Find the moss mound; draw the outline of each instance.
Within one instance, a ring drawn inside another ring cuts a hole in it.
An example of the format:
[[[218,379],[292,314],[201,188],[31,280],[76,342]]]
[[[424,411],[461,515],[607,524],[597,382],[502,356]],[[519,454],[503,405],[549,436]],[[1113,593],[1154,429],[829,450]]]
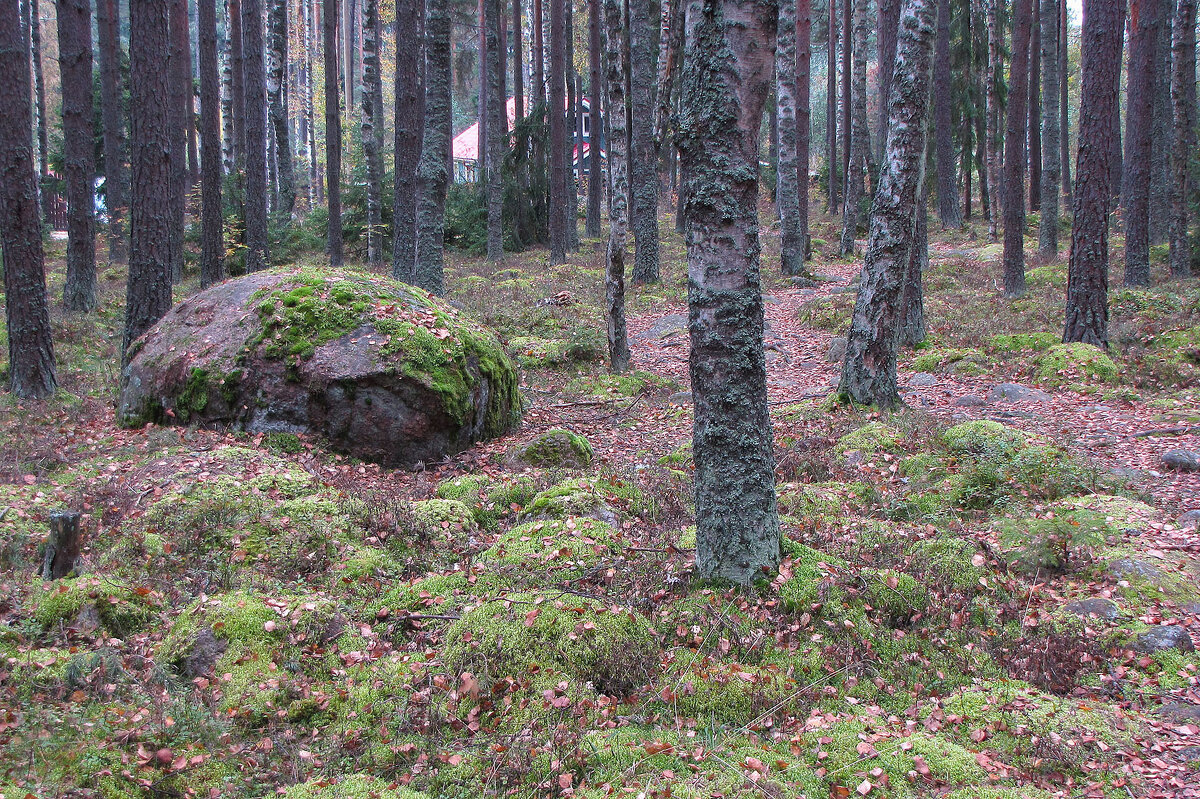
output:
[[[110,580],[91,576],[62,580],[43,584],[41,593],[37,594],[33,617],[46,630],[63,625],[96,623],[111,636],[121,638],[141,630],[152,620],[160,600],[147,589],[138,590]]]
[[[989,420],[974,420],[956,425],[946,430],[942,435],[944,443],[952,452],[969,453],[979,455],[1012,455],[1025,446],[1027,437],[1020,431]]]
[[[537,485],[531,478],[520,476],[510,478],[479,474],[459,477],[444,481],[437,486],[436,493],[439,498],[460,501],[468,507],[477,524],[485,530],[494,530],[502,519],[512,518],[529,504],[538,491]]]
[[[897,429],[881,422],[874,421],[866,424],[854,431],[841,437],[837,442],[834,448],[837,453],[843,455],[851,451],[857,451],[866,456],[876,455],[885,452],[894,452],[899,449],[901,434]]]
[[[1099,383],[1117,383],[1120,376],[1118,367],[1105,351],[1095,346],[1078,342],[1054,345],[1036,360],[1036,375],[1040,383],[1052,387],[1093,385]]]
[[[653,503],[634,485],[614,477],[589,478],[585,477],[563,481],[539,493],[532,498],[522,517],[527,519],[546,518],[562,519],[573,516],[590,516],[613,524],[621,514],[653,515]]]
[[[408,789],[367,774],[352,774],[334,778],[317,778],[289,787],[278,795],[284,799],[426,799],[426,794]]]
[[[594,454],[591,444],[582,436],[565,429],[555,428],[540,434],[516,453],[517,460],[532,466],[547,468],[584,468],[591,464]]]

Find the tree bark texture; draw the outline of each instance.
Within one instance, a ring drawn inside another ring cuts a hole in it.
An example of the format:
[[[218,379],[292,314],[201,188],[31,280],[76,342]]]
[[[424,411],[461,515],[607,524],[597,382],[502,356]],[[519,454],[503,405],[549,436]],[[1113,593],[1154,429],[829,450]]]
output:
[[[172,173],[170,105],[170,26],[168,5],[160,0],[131,0],[130,88],[131,96],[131,243],[126,299],[126,320],[122,351],[127,360],[134,341],[169,310],[172,302],[171,271],[174,259],[168,198]]]
[[[1071,157],[1072,149],[1070,145],[1068,93],[1069,79],[1067,3],[1066,0],[1059,0],[1059,43],[1060,107],[1060,160],[1062,172],[1062,189],[1065,203],[1071,204],[1073,196],[1071,174]]]
[[[688,0],[680,127],[680,150],[689,184],[686,210],[690,350],[689,365],[695,408],[694,431],[698,577],[747,584],[779,566],[780,536],[775,496],[772,428],[768,413],[763,338],[763,304],[759,280],[758,195],[758,141],[763,109],[772,79],[772,56],[777,18],[776,3],[747,0]]]
[[[1161,21],[1156,48],[1157,67],[1154,71],[1154,94],[1151,131],[1150,181],[1149,188],[1149,238],[1152,245],[1169,242],[1170,208],[1170,183],[1171,179],[1170,160],[1174,129],[1170,92],[1173,21],[1175,6],[1174,0],[1158,0]]]
[[[338,39],[338,20],[340,3],[336,0],[323,0],[323,49],[325,56],[325,119],[326,171],[328,214],[327,237],[326,245],[332,267],[342,267],[344,252],[340,189],[342,141],[337,61],[339,52]]]
[[[800,167],[797,144],[796,67],[797,0],[779,0],[779,12],[775,67],[776,97],[779,135],[778,154],[778,167],[776,173],[776,204],[781,223],[781,268],[784,275],[800,275],[804,270],[805,247],[800,227],[799,195]]]
[[[841,118],[840,122],[843,187],[843,201],[844,199],[844,182],[851,158],[852,116],[852,45],[853,29],[852,13],[854,0],[843,0],[841,7],[841,36],[840,107]]]
[[[36,109],[36,131],[38,146],[38,175],[39,217],[44,216],[44,210],[40,206],[44,193],[44,184],[49,172],[48,161],[49,157],[48,132],[41,40],[41,20],[39,0],[29,0],[31,17],[30,30],[33,68],[34,90]]]
[[[1027,137],[1029,176],[1029,202],[1028,207],[1030,211],[1040,211],[1040,191],[1043,160],[1041,133],[1042,100],[1041,95],[1041,38],[1044,34],[1040,24],[1041,15],[1038,0],[1033,0],[1031,8],[1031,30],[1029,60]]]
[[[797,199],[797,221],[803,258],[807,260],[811,254],[809,215],[809,172],[811,141],[811,112],[812,0],[797,0],[796,29],[796,160],[798,174]]]
[[[267,80],[271,134],[274,143],[278,191],[278,203],[274,214],[281,224],[287,224],[290,220],[295,204],[296,193],[291,141],[289,127],[289,90],[287,78],[288,58],[288,0],[270,0],[268,23]]]
[[[392,277],[399,280],[412,283],[416,254],[416,202],[418,183],[417,171],[420,160],[423,135],[423,110],[424,100],[419,62],[423,52],[418,20],[425,4],[419,0],[398,0],[396,28],[395,117],[394,151],[393,234]]]
[[[488,124],[487,133],[486,151],[482,151],[485,176],[485,192],[487,217],[486,256],[489,261],[500,261],[503,257],[502,218],[503,193],[502,166],[507,136],[506,100],[502,86],[502,59],[500,33],[502,23],[500,0],[482,0],[484,13],[484,35],[486,42],[485,54],[486,62],[484,71],[488,85],[486,115]]]
[[[590,126],[588,200],[585,228],[585,235],[590,238],[599,238],[601,234],[601,217],[603,172],[601,167],[600,144],[603,127],[601,114],[602,72],[601,21],[602,5],[601,0],[588,0],[588,25]]]
[[[18,0],[0,0],[0,84],[6,87],[6,107],[0,118],[0,253],[3,257],[8,358],[8,389],[19,399],[40,399],[52,394],[57,386],[54,352],[48,309],[37,185],[32,148],[33,105],[30,93],[30,50],[25,39]]]
[[[383,265],[382,185],[383,177],[383,160],[382,79],[380,65],[381,33],[379,0],[363,0],[363,38],[362,42],[363,84],[360,94],[361,132],[365,167],[367,210],[367,264],[375,270]]]
[[[934,101],[935,151],[939,219],[943,229],[956,229],[962,226],[962,216],[957,197],[957,181],[952,122],[952,82],[950,50],[951,30],[950,26],[951,8],[950,0],[938,0],[938,17],[935,47],[933,87]]]
[[[566,204],[563,210],[567,252],[575,252],[579,250],[578,217],[578,184],[575,166],[576,137],[578,125],[578,107],[579,103],[578,74],[575,68],[573,16],[573,0],[563,0],[564,22],[564,59],[565,71],[564,80],[566,88],[565,143],[566,182],[564,186],[564,193]]]
[[[222,148],[223,170],[225,174],[232,174],[237,166],[233,114],[233,75],[232,28],[230,8],[231,0],[223,0],[223,29],[220,40],[221,56],[222,103],[221,108]]]
[[[898,340],[899,345],[913,347],[925,341],[927,334],[923,303],[923,275],[928,266],[928,211],[925,192],[920,190],[916,203],[913,242],[909,249],[909,253],[901,296],[900,325]]]
[[[418,196],[416,212],[417,252],[413,284],[440,296],[443,292],[445,203],[449,178],[447,162],[450,154],[451,134],[451,23],[448,0],[428,0],[425,33],[425,79],[424,126],[421,157],[418,167]]]
[[[63,100],[64,167],[68,208],[68,239],[66,273],[63,290],[63,306],[69,312],[88,312],[96,307],[95,225],[93,180],[96,173],[93,96],[93,52],[91,34],[91,4],[86,0],[59,0],[56,4],[60,70]]]
[[[183,251],[187,194],[190,181],[187,162],[187,96],[192,87],[190,63],[186,60],[186,46],[189,33],[188,6],[187,0],[168,0],[170,33],[169,56],[170,83],[168,91],[171,169],[169,196],[171,248],[171,281],[178,283],[183,279],[184,264]]]
[[[658,226],[657,150],[654,140],[655,88],[654,54],[657,47],[658,26],[653,24],[650,12],[650,0],[629,0],[630,18],[630,32],[631,116],[630,121],[631,143],[630,176],[631,192],[630,224],[635,242],[633,277],[635,284],[656,283],[660,280]]]
[[[81,513],[60,510],[50,513],[50,532],[46,540],[40,576],[45,581],[64,579],[74,570],[75,561],[80,557],[81,544],[80,527]]]
[[[603,0],[605,26],[607,111],[606,117],[609,172],[609,238],[606,250],[606,314],[610,367],[613,372],[620,373],[628,369],[630,361],[625,315],[625,269],[624,264],[628,222],[629,174],[627,110],[624,55],[622,44],[622,0]]]
[[[244,50],[242,0],[227,0],[231,80],[231,105],[234,141],[234,171],[239,172],[245,168],[245,148],[246,142],[245,115]]]
[[[1149,241],[1149,205],[1151,170],[1152,132],[1156,73],[1162,66],[1157,53],[1163,16],[1161,0],[1129,0],[1130,39],[1126,107],[1126,133],[1122,200],[1125,235],[1125,256],[1124,285],[1134,287],[1145,287],[1150,285]]]
[[[867,119],[866,80],[868,38],[870,30],[868,15],[869,11],[869,0],[853,0],[852,44],[848,43],[853,53],[851,105],[849,151],[849,159],[846,164],[845,201],[841,242],[841,254],[846,255],[852,254],[860,225],[865,216],[861,207],[864,190],[863,184],[870,144]]]
[[[889,110],[888,98],[890,93],[896,49],[896,40],[901,4],[901,0],[879,0],[879,22],[877,35],[879,103],[878,134],[876,160],[881,162],[886,141]]]
[[[565,36],[563,0],[550,0],[550,45],[549,106],[548,110],[550,139],[550,263],[554,265],[565,263],[568,243],[567,236],[567,204],[566,189],[568,168],[566,147]]]
[[[841,172],[839,167],[838,152],[837,112],[838,108],[837,93],[837,62],[838,24],[836,6],[836,0],[828,0],[827,9],[827,36],[826,87],[827,167],[828,171],[827,190],[827,213],[832,214],[836,213],[839,206],[839,176]]]
[[[126,263],[128,254],[125,226],[127,210],[127,173],[124,166],[125,154],[125,115],[121,69],[121,57],[119,7],[117,0],[97,0],[97,23],[100,73],[106,206],[109,220],[107,229],[108,255],[110,263]]]
[[[996,234],[996,222],[1004,201],[1000,187],[1000,107],[998,87],[1002,66],[1001,53],[1002,43],[996,4],[1003,0],[984,0],[988,38],[988,63],[985,82],[986,102],[986,137],[985,141],[987,193],[990,199],[989,233],[994,240]]]
[[[1025,205],[1024,198],[1026,155],[1026,130],[1028,106],[1029,77],[1030,28],[1032,13],[1032,0],[1015,0],[1013,8],[1013,23],[1012,56],[1008,92],[1004,171],[1004,241],[1003,258],[1005,295],[1011,297],[1019,296],[1025,292],[1024,248]]]
[[[269,252],[267,222],[267,187],[266,118],[267,99],[266,92],[262,0],[242,0],[245,84],[246,176],[245,215],[246,229],[246,272],[264,270],[269,264]]]
[[[1197,7],[1196,0],[1179,0],[1174,18],[1172,45],[1173,52],[1171,93],[1174,127],[1171,164],[1172,173],[1170,237],[1170,273],[1173,278],[1186,278],[1192,270],[1192,255],[1189,229],[1192,215],[1190,207],[1195,188],[1192,164],[1196,143],[1196,41],[1194,33],[1196,27]]]
[[[1057,254],[1061,178],[1060,127],[1060,99],[1058,45],[1058,0],[1042,0],[1040,9],[1042,33],[1040,57],[1042,64],[1042,93],[1044,100],[1044,113],[1042,119],[1043,168],[1041,177],[1039,231],[1039,254],[1044,258],[1054,258]]]
[[[220,131],[220,99],[217,54],[215,0],[198,0],[198,38],[201,104],[200,126],[201,150],[201,250],[200,277],[201,289],[206,288],[224,279],[223,217],[221,196],[222,182]]]
[[[935,28],[935,0],[904,0],[898,30],[898,43],[889,108],[888,138],[870,221],[870,230],[862,277],[849,331],[839,393],[856,404],[891,408],[900,403],[897,387],[897,361],[906,277],[911,264],[917,220],[915,214],[924,212],[924,176],[926,155],[932,54]]]
[[[1113,122],[1118,107],[1118,90],[1125,11],[1123,0],[1085,0],[1083,29],[1079,142],[1073,209],[1073,221],[1063,342],[1077,341],[1107,347],[1108,301],[1108,219],[1112,201],[1113,147],[1112,139],[1117,129]]]

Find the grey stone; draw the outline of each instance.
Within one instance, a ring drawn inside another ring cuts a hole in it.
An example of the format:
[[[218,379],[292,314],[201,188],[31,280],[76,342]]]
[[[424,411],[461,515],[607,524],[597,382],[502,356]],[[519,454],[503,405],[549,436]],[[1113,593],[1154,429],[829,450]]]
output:
[[[663,316],[656,321],[646,330],[632,337],[636,341],[667,338],[688,332],[688,317],[686,313],[676,313]]]
[[[1183,472],[1195,472],[1200,471],[1200,455],[1195,452],[1181,448],[1177,448],[1168,451],[1162,455],[1162,462],[1166,468]]]
[[[1152,628],[1148,631],[1138,636],[1134,647],[1139,651],[1148,653],[1173,649],[1177,649],[1183,652],[1191,652],[1196,649],[1186,629],[1180,625],[1160,625]]]
[[[1189,746],[1177,751],[1178,756],[1186,763],[1195,763],[1200,762],[1200,746]]]
[[[958,397],[953,401],[953,405],[959,407],[977,407],[986,405],[987,401],[983,398],[976,395],[963,395]]]
[[[1069,603],[1063,607],[1063,611],[1085,618],[1093,616],[1108,621],[1115,621],[1119,615],[1119,609],[1116,603],[1111,600],[1103,598],[1092,598]]]
[[[795,276],[790,279],[792,285],[797,288],[811,288],[817,285],[816,281],[810,278],[803,276]]]
[[[1144,562],[1131,558],[1123,558],[1112,561],[1108,566],[1109,571],[1119,579],[1126,579],[1132,577],[1154,581],[1162,577],[1162,572],[1157,568]]]
[[[847,341],[846,337],[839,336],[832,339],[827,352],[826,359],[828,362],[835,363],[843,361],[846,355]]]
[[[184,675],[193,678],[204,676],[212,671],[221,655],[226,651],[228,644],[224,639],[218,638],[210,627],[205,626],[199,630],[194,639],[186,657],[182,661],[181,670]]]
[[[1200,602],[1190,602],[1183,605],[1181,609],[1186,613],[1195,616],[1200,616]]]
[[[1195,529],[1200,528],[1200,509],[1193,509],[1185,512],[1178,517],[1177,522],[1182,529]]]
[[[668,398],[668,402],[675,405],[690,406],[693,402],[693,396],[691,391],[682,391],[671,394]]]
[[[929,387],[937,384],[937,379],[933,374],[922,372],[913,375],[909,382],[910,385],[916,387]]]
[[[1165,717],[1173,721],[1182,722],[1200,722],[1200,705],[1195,705],[1183,702],[1174,701],[1162,704],[1157,711],[1158,715]]]
[[[1041,390],[1014,383],[1005,383],[994,386],[989,392],[988,397],[990,401],[1018,402],[1031,401],[1045,401],[1051,398],[1049,394]]]

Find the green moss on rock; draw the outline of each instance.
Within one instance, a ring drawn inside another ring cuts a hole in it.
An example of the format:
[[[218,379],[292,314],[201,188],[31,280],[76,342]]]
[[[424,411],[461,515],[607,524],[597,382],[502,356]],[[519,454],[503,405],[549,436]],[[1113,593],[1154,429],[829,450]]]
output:
[[[51,629],[61,624],[69,626],[78,620],[82,612],[88,611],[95,614],[94,619],[112,637],[123,638],[144,628],[154,616],[157,599],[149,590],[139,591],[118,582],[89,576],[57,581],[41,585],[44,590],[37,594],[33,616],[44,629]]]
[[[585,477],[563,481],[539,493],[532,498],[522,517],[527,519],[546,518],[564,519],[573,516],[590,516],[613,524],[620,514],[644,516],[652,515],[654,510],[653,502],[636,485],[616,478],[589,478]]]
[[[594,454],[591,444],[582,436],[565,429],[553,428],[537,436],[527,445],[517,451],[516,458],[523,463],[542,468],[584,468],[591,464]]]
[[[314,778],[306,782],[291,786],[278,795],[284,799],[426,799],[427,795],[365,773],[359,773],[330,778],[324,777]]]
[[[1012,455],[1025,446],[1027,439],[1025,434],[1020,431],[990,420],[973,420],[956,425],[943,432],[942,439],[950,451],[980,455]]]
[[[834,448],[838,454],[843,455],[851,451],[858,451],[865,456],[869,456],[886,452],[893,452],[898,451],[901,437],[899,430],[881,422],[873,421],[842,437],[838,440]]]
[[[529,568],[540,570],[557,567],[585,568],[594,565],[602,559],[611,559],[620,552],[622,537],[617,529],[607,523],[590,518],[568,517],[521,524],[502,534],[494,545],[483,553],[481,557],[511,564],[526,564]]]
[[[968,376],[973,376],[986,373],[988,369],[987,357],[979,350],[962,348],[933,348],[922,352],[914,358],[910,365],[913,370],[920,372],[947,373]]]
[[[1066,343],[1053,346],[1036,360],[1037,369],[1036,374],[1040,383],[1054,388],[1072,384],[1116,383],[1120,379],[1119,368],[1104,350],[1095,346],[1078,342]]]
[[[1002,334],[992,336],[989,340],[989,345],[992,350],[1002,353],[1009,353],[1025,351],[1044,351],[1060,343],[1061,337],[1055,333],[1047,332],[1038,332],[1034,333]]]
[[[412,503],[412,509],[415,519],[419,524],[436,529],[447,528],[455,530],[472,530],[477,526],[470,508],[461,501],[450,499],[432,499]]]
[[[530,503],[538,491],[536,482],[527,476],[497,477],[485,474],[471,474],[444,481],[437,486],[436,494],[439,498],[457,500],[466,505],[477,523],[485,530],[494,530],[502,519],[511,518]]]

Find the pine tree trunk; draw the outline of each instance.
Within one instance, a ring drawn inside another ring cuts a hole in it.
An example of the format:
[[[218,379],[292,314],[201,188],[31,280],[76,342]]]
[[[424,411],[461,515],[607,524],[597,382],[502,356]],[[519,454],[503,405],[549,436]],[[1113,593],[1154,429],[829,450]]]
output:
[[[131,241],[126,301],[126,320],[122,351],[128,359],[133,342],[170,309],[172,300],[170,268],[176,257],[169,251],[174,244],[170,235],[171,221],[168,200],[172,171],[170,142],[172,135],[170,113],[170,27],[168,6],[160,0],[131,0],[130,88],[131,128]]]
[[[307,13],[305,34],[306,50],[305,54],[306,72],[305,111],[308,136],[308,154],[310,210],[325,202],[323,182],[323,177],[320,171],[316,137],[314,55],[318,52],[316,28],[319,4],[323,0],[301,0],[305,5]]]
[[[992,239],[996,239],[996,220],[1000,216],[1003,199],[1000,187],[1000,154],[999,149],[1001,138],[999,130],[1000,116],[999,96],[997,83],[1000,78],[1002,69],[1001,54],[1002,43],[996,4],[1003,0],[984,0],[988,38],[988,63],[985,82],[986,102],[986,136],[985,141],[987,193],[990,199],[989,232]]]
[[[574,165],[575,161],[578,93],[577,88],[578,77],[574,65],[573,0],[564,0],[565,73],[566,96],[564,130],[565,147],[566,179],[564,190],[566,204],[563,210],[567,252],[574,252],[579,250],[578,219],[578,187]]]
[[[439,295],[443,293],[444,212],[449,176],[447,169],[451,138],[451,20],[448,0],[427,0],[425,40],[425,93],[421,159],[418,166],[418,196],[416,212],[417,252],[413,284]]]
[[[486,256],[489,261],[499,261],[503,259],[502,219],[503,185],[501,167],[504,153],[507,126],[504,94],[501,81],[502,71],[500,32],[502,24],[500,0],[482,0],[484,19],[483,35],[486,41],[484,73],[488,89],[484,111],[487,121],[486,150],[481,151],[487,216]]]
[[[196,86],[195,64],[192,51],[192,39],[190,33],[190,11],[185,6],[184,13],[186,22],[183,27],[185,34],[181,43],[186,77],[184,84],[184,118],[187,161],[187,186],[189,191],[199,179],[200,167],[198,161],[198,145],[196,125]]]
[[[169,66],[170,73],[169,104],[171,179],[169,188],[170,234],[172,238],[170,250],[173,259],[170,265],[172,280],[175,284],[182,281],[184,268],[183,243],[189,175],[187,161],[187,95],[192,86],[190,64],[186,59],[185,47],[189,33],[187,0],[168,0],[170,33]]]
[[[272,138],[274,143],[279,201],[275,214],[280,223],[286,225],[290,220],[295,204],[296,193],[289,125],[288,90],[286,70],[288,65],[288,0],[270,0],[268,24],[267,89]]]
[[[876,146],[876,161],[882,161],[887,134],[888,114],[888,99],[890,92],[897,44],[896,40],[901,4],[901,0],[879,0],[879,18],[877,35],[878,65],[878,80],[879,90],[878,94],[879,116],[877,121],[878,135]]]
[[[545,75],[544,68],[546,56],[544,45],[543,22],[543,0],[531,0],[533,11],[532,17],[533,41],[533,68],[531,93],[533,104],[544,104],[546,99]]]
[[[780,536],[775,497],[772,428],[768,413],[763,338],[763,303],[760,289],[758,219],[758,142],[764,104],[770,87],[777,12],[774,3],[743,3],[738,0],[689,0],[681,94],[680,151],[689,184],[687,195],[688,287],[691,346],[689,364],[695,409],[694,432],[697,539],[696,575],[745,585],[777,568],[780,556]]]
[[[361,104],[361,130],[366,176],[367,220],[367,263],[370,268],[377,269],[383,265],[382,193],[383,166],[382,159],[382,120],[377,113],[377,105],[382,106],[382,80],[380,70],[380,25],[378,0],[364,0],[363,35],[363,86],[360,94]]]
[[[943,229],[956,229],[962,226],[962,217],[957,196],[957,182],[951,113],[952,89],[950,46],[951,31],[950,24],[951,9],[950,0],[938,0],[933,86],[934,103],[935,151],[939,219]]]
[[[854,0],[852,44],[848,43],[853,54],[851,107],[849,148],[850,158],[846,165],[845,200],[841,241],[841,254],[846,255],[852,254],[860,225],[864,216],[860,206],[864,191],[863,179],[867,164],[867,154],[870,146],[866,107],[866,60],[869,31],[869,0]]]
[[[1062,187],[1064,202],[1070,205],[1073,201],[1073,195],[1071,175],[1071,157],[1072,149],[1070,145],[1068,93],[1069,78],[1068,41],[1067,0],[1059,0],[1059,17],[1060,21],[1059,38],[1060,112],[1060,161],[1062,173]]]
[[[242,0],[242,12],[245,79],[246,181],[245,212],[246,234],[246,272],[253,272],[267,268],[269,261],[267,221],[267,206],[266,115],[267,99],[266,94],[262,0]]]
[[[1159,0],[1161,21],[1156,49],[1159,67],[1154,70],[1154,100],[1152,117],[1149,198],[1149,239],[1152,246],[1169,242],[1170,214],[1171,150],[1174,134],[1174,129],[1170,93],[1171,70],[1167,65],[1171,64],[1174,6],[1174,0]]]
[[[779,5],[775,71],[779,134],[776,203],[781,223],[781,268],[784,275],[801,275],[804,270],[805,247],[800,227],[799,192],[800,168],[797,143],[796,76],[797,7],[796,0],[780,0]]]
[[[657,44],[656,35],[660,28],[651,21],[650,0],[629,0],[630,26],[629,30],[630,42],[631,110],[630,127],[631,139],[630,176],[631,201],[630,206],[630,226],[634,235],[635,249],[633,280],[635,284],[656,283],[660,280],[657,208],[658,191],[657,180],[657,155],[654,141],[655,89],[655,73],[653,61]]]
[[[416,198],[418,185],[417,170],[421,155],[423,104],[424,100],[419,63],[423,53],[418,20],[424,4],[419,0],[398,0],[396,30],[395,115],[394,159],[395,163],[393,202],[393,252],[392,275],[397,280],[412,282],[416,253]]]
[[[233,87],[232,44],[230,13],[230,0],[223,0],[223,34],[221,40],[221,117],[223,170],[225,174],[232,174],[236,167],[236,153],[233,117]]]
[[[935,0],[904,0],[898,30],[898,43],[889,108],[888,136],[879,182],[871,214],[869,235],[862,276],[848,336],[839,393],[856,404],[891,408],[899,404],[896,365],[906,277],[911,264],[918,209],[923,210],[932,55],[935,27]]]
[[[127,210],[127,176],[124,166],[124,124],[123,83],[120,69],[121,57],[119,7],[117,0],[97,0],[97,23],[99,50],[106,206],[108,214],[108,255],[110,263],[126,263],[128,252],[125,234],[125,221]]]
[[[200,279],[201,289],[206,288],[224,279],[223,219],[221,198],[222,178],[220,155],[220,99],[217,54],[215,0],[198,0],[198,19],[201,108],[200,122],[201,146],[201,250]]]
[[[68,240],[66,274],[63,290],[63,306],[69,312],[88,312],[96,307],[95,230],[93,184],[95,168],[91,17],[89,0],[59,0],[56,4],[59,58],[63,103],[64,166],[68,207]]]
[[[338,82],[338,24],[339,0],[323,0],[323,48],[325,59],[325,130],[328,219],[326,247],[333,267],[342,267],[344,258],[340,187],[342,138],[340,112],[340,94]]]
[[[843,200],[844,196],[845,177],[848,171],[851,158],[852,116],[852,40],[853,34],[852,12],[854,0],[844,0],[841,7],[841,49],[840,96],[839,100],[841,117],[840,125],[841,137],[841,172],[843,183]]]
[[[1110,169],[1112,173],[1110,178],[1114,209],[1119,205],[1121,200],[1124,166],[1121,115],[1122,110],[1119,98],[1121,79],[1119,70],[1116,79],[1116,90],[1118,94],[1118,100],[1115,113],[1111,121],[1113,130],[1109,138],[1112,149],[1110,160]],[[1121,37],[1117,58],[1119,64],[1123,63],[1124,57],[1124,43],[1129,34],[1127,29],[1125,35]],[[1127,0],[1121,0],[1123,6],[1127,7]]]
[[[1014,0],[1013,16],[1012,58],[1007,100],[1007,115],[1004,170],[1005,194],[1003,203],[1004,217],[1004,294],[1009,297],[1019,296],[1025,292],[1024,255],[1025,200],[1024,195],[1026,156],[1026,132],[1029,84],[1030,25],[1032,14],[1032,0]]]
[[[606,30],[606,87],[607,91],[606,138],[609,172],[609,238],[606,251],[606,315],[608,335],[610,370],[618,374],[628,369],[630,360],[624,309],[625,251],[629,217],[628,212],[629,187],[628,135],[624,53],[622,43],[623,33],[621,0],[603,0],[604,19]]]
[[[231,80],[231,111],[233,131],[234,172],[239,173],[245,169],[246,143],[245,112],[246,107],[244,78],[245,74],[243,28],[242,0],[227,0]]]
[[[567,0],[550,0],[550,37],[549,106],[547,110],[550,133],[550,264],[554,265],[566,263],[567,242],[566,195],[567,171],[565,96],[565,36],[563,3]]]
[[[1042,108],[1040,67],[1041,41],[1040,9],[1037,0],[1032,0],[1031,13],[1031,33],[1029,58],[1028,107],[1027,128],[1028,134],[1029,198],[1029,211],[1039,211],[1041,202],[1040,197],[1041,176],[1044,156],[1042,151],[1041,132],[1041,122]]]
[[[1191,218],[1190,205],[1195,189],[1192,161],[1196,144],[1196,34],[1197,0],[1179,0],[1173,24],[1172,48],[1173,52],[1171,90],[1174,130],[1171,164],[1172,172],[1170,242],[1170,272],[1172,277],[1178,279],[1188,277],[1192,268],[1192,256],[1189,232]]]
[[[1125,156],[1122,199],[1125,234],[1125,256],[1124,285],[1132,287],[1147,287],[1150,283],[1149,244],[1149,194],[1151,173],[1152,131],[1155,91],[1155,75],[1162,61],[1157,52],[1163,16],[1160,0],[1129,0],[1130,36],[1126,112]]]
[[[1041,25],[1043,32],[1040,55],[1042,66],[1042,93],[1045,104],[1042,122],[1044,163],[1041,178],[1039,232],[1039,255],[1046,259],[1055,258],[1058,250],[1059,200],[1061,181],[1060,146],[1060,99],[1058,51],[1058,0],[1041,0]]]
[[[1112,198],[1114,116],[1117,112],[1118,90],[1125,11],[1123,0],[1085,0],[1084,14],[1088,22],[1083,28],[1079,142],[1063,342],[1083,342],[1107,348],[1108,298],[1108,221]]]
[[[603,172],[601,166],[600,144],[603,127],[601,112],[602,75],[601,24],[601,0],[588,0],[589,74],[589,116],[590,120],[589,139],[589,157],[588,206],[585,224],[585,235],[589,238],[599,238],[601,234],[601,217]]]
[[[802,257],[806,260],[812,255],[809,231],[809,182],[811,135],[812,0],[797,0],[796,43],[796,159],[798,175],[797,199],[797,221],[802,249]]]
[[[513,143],[515,159],[515,173],[518,190],[515,205],[515,228],[513,236],[517,249],[523,249],[528,239],[536,239],[536,232],[530,231],[532,206],[529,189],[529,143],[526,133],[526,125],[518,124],[514,131]],[[529,112],[526,96],[526,66],[523,49],[523,31],[522,12],[523,0],[513,0],[512,8],[514,37],[512,41],[515,114],[515,119],[521,124],[525,121]],[[532,85],[529,92],[532,97]]]
[[[38,186],[39,218],[45,218],[45,209],[41,207],[45,195],[44,185],[49,173],[48,159],[49,155],[47,118],[41,44],[41,18],[39,0],[29,0],[31,19],[30,29],[35,97],[37,121],[36,128],[38,147]]]
[[[975,5],[974,0],[965,0],[960,17],[962,28],[959,34],[959,44],[962,54],[961,63],[964,70],[965,108],[961,116],[960,140],[961,154],[960,169],[963,179],[962,202],[962,214],[964,219],[971,219],[973,212],[973,178],[975,143],[975,125],[979,110],[976,92],[978,85],[972,21],[972,12]]]
[[[827,184],[827,214],[836,214],[840,204],[839,175],[837,116],[838,105],[837,98],[837,59],[838,25],[836,9],[836,0],[828,0],[827,11],[827,32],[826,88],[827,166],[828,175]]]
[[[0,253],[3,257],[8,358],[8,389],[19,399],[38,399],[52,395],[57,385],[54,353],[46,289],[37,186],[31,149],[32,101],[30,94],[30,50],[25,39],[18,0],[0,0],[0,85],[5,86],[5,111],[0,116]]]

